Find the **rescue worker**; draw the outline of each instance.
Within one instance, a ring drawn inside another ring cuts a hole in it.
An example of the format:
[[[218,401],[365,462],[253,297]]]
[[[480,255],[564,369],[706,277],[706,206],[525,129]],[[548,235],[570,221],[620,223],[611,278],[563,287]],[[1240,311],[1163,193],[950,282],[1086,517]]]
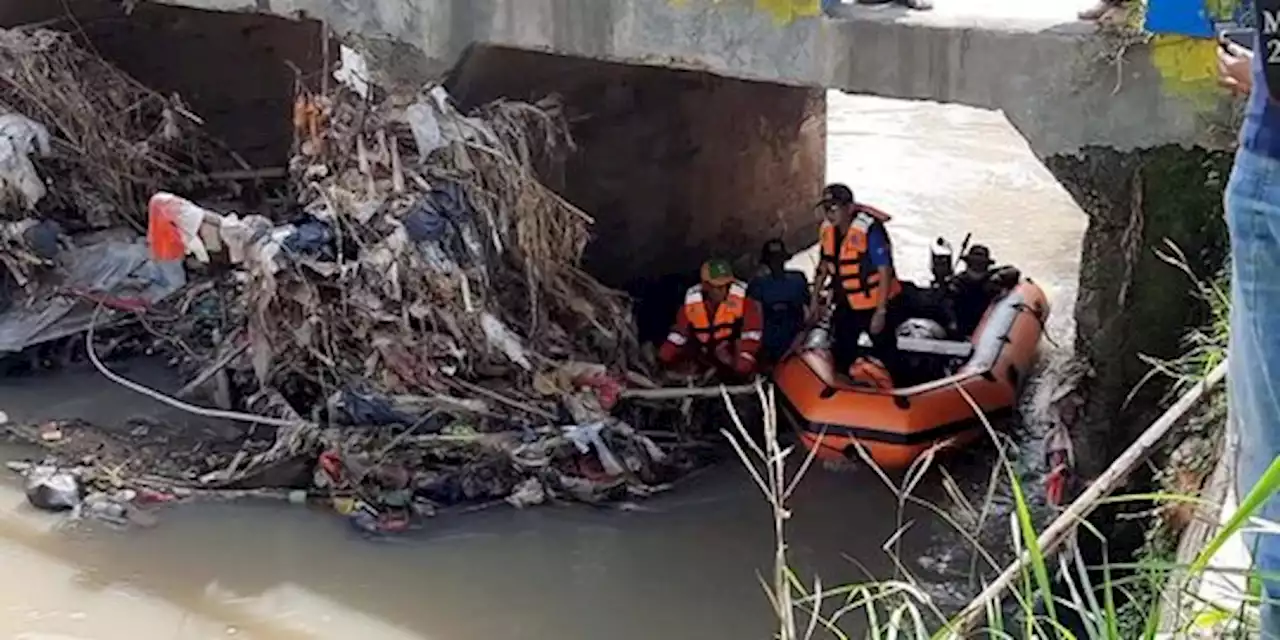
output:
[[[831,352],[837,371],[846,372],[864,350],[858,342],[864,331],[871,340],[870,354],[892,372],[897,349],[896,329],[903,319],[899,302],[903,289],[894,272],[891,243],[884,225],[890,217],[871,207],[857,203],[850,188],[843,184],[832,184],[825,187],[820,204],[827,217],[820,229],[821,258],[814,284],[814,300],[830,284],[834,307],[831,324],[832,342]]]
[[[819,230],[818,239],[822,254],[814,284],[815,297],[830,285],[835,306],[831,319],[832,344],[831,352],[837,371],[847,371],[864,350],[857,342],[865,332],[872,342],[868,353],[892,371],[897,349],[896,327],[903,321],[900,302],[902,286],[893,270],[893,248],[883,224],[890,219],[884,212],[855,202],[853,190],[843,184],[828,184],[819,203],[827,217]]]
[[[808,278],[798,270],[786,270],[785,263],[790,258],[782,239],[771,239],[763,245],[760,257],[762,272],[749,282],[748,296],[760,303],[763,314],[764,334],[761,353],[762,364],[767,367],[777,362],[785,353],[803,327],[810,298]]]
[[[759,303],[747,297],[747,285],[735,277],[729,264],[722,260],[714,259],[706,262],[701,269],[701,283],[688,289],[683,305],[677,314],[676,321],[659,351],[659,361],[669,369],[692,369],[698,373],[712,369],[721,380],[739,380],[751,377],[757,370],[757,360],[763,334],[762,314]]]
[[[951,278],[947,283],[946,292],[947,315],[951,320],[950,330],[957,339],[968,339],[976,329],[992,302],[1017,285],[1021,278],[1020,271],[1012,266],[1004,266],[992,270],[993,261],[989,249],[983,245],[973,245],[961,258],[965,265],[965,269]]]
[[[953,325],[948,329],[958,338],[968,338],[976,328],[990,303],[987,284],[992,262],[989,248],[983,245],[973,245],[961,258],[965,265],[964,270],[950,278],[947,284],[947,300]]]

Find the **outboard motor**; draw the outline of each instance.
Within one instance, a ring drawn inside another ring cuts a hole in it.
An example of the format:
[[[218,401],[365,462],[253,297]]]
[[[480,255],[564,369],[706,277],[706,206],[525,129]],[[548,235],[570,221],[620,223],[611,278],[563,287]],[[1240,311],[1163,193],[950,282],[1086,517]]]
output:
[[[935,320],[920,318],[910,318],[901,323],[896,332],[897,336],[902,337],[941,340],[947,339],[947,334],[945,328]]]
[[[934,285],[939,287],[945,284],[948,279],[954,275],[954,255],[952,245],[944,238],[939,236],[931,248],[931,269]]]

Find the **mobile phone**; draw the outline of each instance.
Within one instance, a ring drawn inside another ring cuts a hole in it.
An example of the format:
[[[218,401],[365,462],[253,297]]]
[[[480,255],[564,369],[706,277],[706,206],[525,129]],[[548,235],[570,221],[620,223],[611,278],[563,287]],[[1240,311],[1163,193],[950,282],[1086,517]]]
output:
[[[1255,30],[1251,28],[1231,26],[1224,26],[1218,28],[1218,41],[1220,46],[1225,50],[1228,42],[1250,51],[1254,49],[1256,35]]]

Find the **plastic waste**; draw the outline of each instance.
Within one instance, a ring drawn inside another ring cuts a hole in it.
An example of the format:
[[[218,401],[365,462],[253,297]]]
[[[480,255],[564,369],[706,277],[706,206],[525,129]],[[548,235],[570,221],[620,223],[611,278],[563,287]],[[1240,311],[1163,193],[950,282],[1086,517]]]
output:
[[[72,472],[55,466],[41,464],[29,469],[25,478],[24,491],[29,503],[37,508],[48,511],[65,511],[74,509],[81,505],[82,498],[82,485],[79,478]]]
[[[522,508],[539,505],[545,502],[546,498],[546,493],[544,488],[540,481],[536,478],[529,478],[519,484],[511,494],[505,499],[507,503],[517,508]]]
[[[6,113],[0,116],[0,188],[10,189],[22,196],[23,205],[30,210],[46,195],[46,187],[31,159],[32,154],[45,155],[51,151],[49,131],[43,125],[17,113]]]
[[[313,220],[309,220],[295,226],[293,233],[284,238],[282,244],[283,248],[291,252],[296,253],[313,255],[318,254],[322,255],[331,254],[330,249],[334,241],[334,231],[328,224]]]
[[[408,107],[405,112],[419,152],[420,162],[425,162],[432,152],[449,144],[441,129],[436,112],[432,105],[421,102],[416,102]]]
[[[370,86],[369,82],[370,76],[365,58],[357,51],[344,45],[340,49],[340,67],[333,72],[334,79],[348,87],[363,99],[368,99]]]
[[[575,446],[580,453],[585,454],[595,451],[596,455],[605,471],[611,475],[617,475],[623,473],[625,469],[603,439],[601,433],[607,423],[602,421],[566,427],[564,434]]]
[[[336,408],[347,417],[351,424],[357,425],[378,426],[393,424],[411,425],[416,420],[396,410],[389,399],[379,395],[362,393],[352,390],[343,390],[340,394]]]
[[[100,492],[91,494],[85,497],[81,512],[86,515],[113,520],[124,518],[127,510],[125,504],[114,500],[112,496]]]
[[[148,206],[148,231],[147,235],[152,257],[159,261],[171,261],[180,260],[189,254],[193,255],[201,262],[206,264],[209,260],[207,250],[200,236],[200,228],[205,223],[206,214],[218,217],[186,199],[166,192],[158,192],[151,197]]]
[[[482,328],[490,345],[507,356],[507,358],[527,371],[532,371],[533,367],[527,355],[518,335],[513,332],[503,323],[491,314],[487,312],[482,315],[481,322]]]
[[[118,307],[130,306],[141,309],[166,297],[185,284],[185,273],[180,262],[156,263],[148,258],[148,249],[144,244],[108,241],[67,250],[58,262],[62,272],[62,286],[67,290],[88,294]],[[74,297],[57,297],[6,311],[0,315],[0,352],[16,352],[31,346],[83,331],[92,321],[93,307],[86,308]]]

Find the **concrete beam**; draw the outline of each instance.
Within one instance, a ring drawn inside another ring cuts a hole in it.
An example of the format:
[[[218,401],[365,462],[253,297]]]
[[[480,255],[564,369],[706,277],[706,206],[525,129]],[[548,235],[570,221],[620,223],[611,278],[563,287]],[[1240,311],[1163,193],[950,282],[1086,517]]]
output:
[[[702,70],[723,76],[781,84],[830,88],[888,97],[952,102],[1003,110],[1040,157],[1074,153],[1093,145],[1125,150],[1169,144],[1203,143],[1204,117],[1222,105],[1171,93],[1146,44],[1129,47],[1117,62],[1111,43],[1061,9],[1063,1],[952,0],[950,10],[916,13],[893,7],[845,7],[838,18],[808,17],[778,19],[745,0],[716,2],[709,0],[159,0],[170,4],[220,11],[249,11],[325,20],[337,32],[408,44],[424,54],[425,62],[414,67],[422,73],[444,74],[475,43],[632,64]]]

